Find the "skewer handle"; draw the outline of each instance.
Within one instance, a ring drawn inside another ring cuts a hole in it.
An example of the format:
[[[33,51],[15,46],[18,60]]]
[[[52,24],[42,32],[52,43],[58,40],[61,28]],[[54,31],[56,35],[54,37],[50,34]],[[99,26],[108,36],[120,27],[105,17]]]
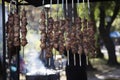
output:
[[[76,55],[74,53],[74,66],[76,66]]]
[[[44,3],[44,0],[42,1],[42,5],[44,5],[45,1]]]
[[[56,49],[55,51],[55,61],[56,59]]]
[[[24,57],[24,45],[23,47],[23,59]]]
[[[50,18],[52,14],[52,0],[50,0]]]
[[[79,53],[79,64],[81,67],[81,55]]]
[[[67,50],[67,55],[68,65],[69,67],[69,50]]]
[[[51,65],[51,61],[49,57],[48,65],[50,66]]]
[[[78,5],[79,4],[79,0],[77,0]]]
[[[72,21],[74,24],[74,0],[72,0]]]
[[[89,59],[87,55],[86,58],[86,63],[88,66]]]
[[[57,19],[58,21],[58,17],[59,7],[59,0],[57,0]]]
[[[66,0],[66,14],[68,17],[68,0]]]
[[[90,16],[90,2],[91,1],[87,0],[88,6],[88,13]]]

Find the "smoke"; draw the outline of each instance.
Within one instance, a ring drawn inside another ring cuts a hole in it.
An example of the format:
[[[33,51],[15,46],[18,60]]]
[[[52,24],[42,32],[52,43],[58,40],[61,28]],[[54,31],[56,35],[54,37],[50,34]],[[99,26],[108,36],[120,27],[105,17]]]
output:
[[[51,69],[47,69],[44,65],[42,61],[41,61],[39,57],[40,55],[41,54],[35,51],[36,50],[31,50],[27,56],[27,63],[26,67],[27,71],[27,75],[49,75],[54,74],[57,72],[55,70]]]

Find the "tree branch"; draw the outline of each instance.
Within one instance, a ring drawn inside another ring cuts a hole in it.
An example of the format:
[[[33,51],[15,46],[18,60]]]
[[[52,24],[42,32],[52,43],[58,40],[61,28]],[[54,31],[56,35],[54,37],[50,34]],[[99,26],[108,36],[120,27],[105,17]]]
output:
[[[100,19],[99,30],[101,35],[105,33],[106,31],[105,30],[105,26],[104,28],[105,24],[105,13],[104,6],[101,5],[99,8],[100,10]]]
[[[115,1],[116,5],[114,9],[113,16],[111,17],[111,21],[108,23],[106,27],[109,32],[111,27],[111,26],[113,22],[118,14],[120,9],[120,1]]]

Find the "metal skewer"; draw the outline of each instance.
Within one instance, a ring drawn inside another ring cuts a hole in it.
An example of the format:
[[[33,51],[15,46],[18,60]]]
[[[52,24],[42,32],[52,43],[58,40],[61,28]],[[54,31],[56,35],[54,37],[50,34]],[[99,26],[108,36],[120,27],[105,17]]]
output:
[[[57,0],[57,19],[58,21],[58,17],[59,7],[59,0]]]
[[[74,0],[72,0],[72,23],[74,23]],[[73,56],[74,60],[74,66],[76,66],[76,56],[74,52]]]
[[[90,57],[86,56],[86,64],[89,65],[89,58]]]
[[[50,0],[50,16],[51,18],[52,10],[52,0]]]
[[[51,8],[52,3],[51,5],[52,0],[50,2],[50,8],[47,6],[45,6],[44,10],[45,8],[46,17],[45,15],[46,19],[46,34],[48,31],[48,21],[49,15],[49,11]],[[46,47],[47,45],[46,49],[47,50],[49,42],[47,41],[49,41],[47,37],[46,42]],[[50,58],[48,56],[48,62],[47,60],[48,65],[49,67],[51,63],[50,62]],[[51,10],[50,12],[50,17],[51,15]],[[43,0],[43,2],[44,2],[44,1]],[[46,52],[47,52],[48,51],[46,51]]]
[[[79,0],[77,0],[77,7],[79,4]]]
[[[24,45],[23,47],[23,59],[24,57]]]
[[[67,50],[67,55],[68,65],[69,67],[69,50]]]
[[[83,18],[85,18],[85,1],[83,0]]]
[[[79,6],[78,7],[79,3],[79,0],[77,0],[77,11],[78,13],[77,13],[79,17]]]
[[[81,55],[79,53],[79,64],[81,67]]]
[[[76,56],[74,52],[73,56],[74,54],[74,66],[76,66]]]
[[[56,59],[56,50],[54,48],[55,52],[55,61]]]
[[[66,15],[68,18],[68,0],[66,0]]]
[[[57,10],[56,8],[57,16],[57,22],[59,19],[58,15],[59,9],[59,0],[57,0]],[[56,58],[56,50],[54,48],[55,52],[55,60]],[[55,37],[55,32],[54,35]]]
[[[41,54],[42,56],[41,55],[42,59],[45,58],[46,52],[45,48],[43,49],[41,49]],[[46,9],[45,8],[44,3],[45,5],[45,0],[42,0],[42,10],[46,13],[48,13]],[[47,31],[47,26],[45,31],[46,33]],[[47,20],[48,15],[45,17]],[[46,15],[46,14],[45,13],[45,15]],[[45,44],[46,44],[46,43],[45,42]]]
[[[52,10],[52,0],[50,0],[50,16],[51,18]],[[48,60],[49,59],[48,63],[50,67],[51,63],[51,58],[49,56]],[[48,22],[47,25],[48,27]],[[47,20],[48,20],[48,19],[47,18]]]
[[[91,13],[90,12],[90,4],[89,0],[87,0],[88,10],[88,15],[89,17]],[[88,21],[87,23],[87,29],[88,27]]]
[[[74,0],[72,0],[72,21],[74,24]]]
[[[81,54],[79,54],[79,66],[83,65],[81,63]],[[77,5],[78,15],[79,15],[79,6],[78,6],[80,2],[78,1],[80,0],[77,0]],[[81,30],[80,29],[80,31],[81,31]],[[78,17],[79,17],[79,16],[78,16]]]
[[[62,20],[64,17],[64,0],[62,0],[62,12],[63,10],[62,15]]]
[[[48,62],[49,68],[51,64],[51,59],[49,58],[47,59],[49,60]]]
[[[84,15],[83,19],[85,19],[85,1],[83,0],[83,17]],[[88,66],[88,57],[87,53],[85,53],[86,55],[86,63]],[[82,31],[84,27],[84,21],[82,24]],[[87,24],[88,26],[88,23]]]
[[[90,16],[90,4],[89,0],[87,0],[88,6],[88,13]]]
[[[90,12],[90,5],[89,0],[87,0],[88,6],[88,15],[89,17],[91,13]],[[89,65],[89,56],[87,54],[86,58],[86,62],[87,60],[86,64]],[[88,27],[88,20],[87,22],[87,29]]]
[[[68,0],[66,0],[66,17],[68,17]],[[67,50],[67,55],[68,65],[69,67],[69,50]]]

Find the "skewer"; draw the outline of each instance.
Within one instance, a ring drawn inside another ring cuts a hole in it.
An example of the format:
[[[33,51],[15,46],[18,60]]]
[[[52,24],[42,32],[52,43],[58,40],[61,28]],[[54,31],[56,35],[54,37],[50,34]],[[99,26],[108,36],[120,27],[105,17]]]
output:
[[[68,0],[66,0],[66,15],[68,18]],[[67,50],[67,55],[68,65],[69,67],[69,50]]]
[[[58,17],[59,7],[59,0],[57,0],[57,19],[58,21]]]
[[[55,61],[56,59],[56,50],[54,48],[55,52]]]
[[[83,65],[81,63],[81,53],[83,52],[77,54],[79,54],[79,66]],[[78,16],[79,15],[79,5],[78,7],[79,3],[79,0],[77,0],[77,4],[78,10],[77,8],[78,12]],[[80,30],[81,32],[81,27]],[[79,18],[80,17],[78,17],[78,18]],[[80,43],[79,42],[79,44],[80,44]]]
[[[83,65],[81,63],[81,56],[82,50],[82,46],[81,48],[81,53],[79,52],[78,51],[79,57],[79,66]],[[78,12],[79,12],[79,5],[78,7],[79,4],[79,0],[77,0],[77,2]],[[80,30],[81,32],[81,27]],[[79,18],[79,17],[78,16],[78,18]],[[78,47],[78,49],[79,49],[79,48]],[[79,13],[78,13],[78,14],[79,14]]]
[[[66,0],[66,15],[68,18],[68,0]]]
[[[90,16],[90,4],[89,0],[87,0],[88,6],[88,13]]]
[[[50,0],[50,16],[51,18],[52,10],[52,0]]]
[[[91,13],[90,10],[90,4],[89,0],[87,0],[88,10],[88,15],[89,17]],[[87,29],[88,27],[88,21],[87,23]]]
[[[45,9],[44,6],[45,2],[46,1],[42,0],[42,6],[44,7],[42,7],[45,13]],[[45,49],[42,49],[43,58],[45,58]]]
[[[24,45],[23,47],[23,59],[24,57]]]
[[[67,55],[68,65],[69,67],[69,50],[67,50]]]
[[[44,4],[45,0],[42,0],[42,3],[43,7],[42,8],[45,14],[44,15],[45,20],[43,24],[44,24],[45,29],[44,33],[46,34],[48,30],[48,16],[49,8],[48,8],[44,6],[45,2]],[[43,37],[46,37],[44,44],[46,47],[44,47],[41,49],[42,51],[41,50],[42,56],[44,59],[46,57],[47,53],[47,49],[48,41],[47,43],[48,40],[46,36]],[[50,58],[48,57],[46,58],[47,60],[47,66],[50,66]],[[50,5],[50,7],[51,7],[51,6]],[[43,19],[42,18],[42,20],[43,20]]]
[[[89,56],[87,51],[86,56],[86,64],[89,65]],[[89,0],[87,0],[88,6],[88,16],[90,16],[90,5]],[[85,29],[88,29],[88,25],[89,27],[88,22],[87,20],[86,25],[87,23],[87,28]],[[83,6],[85,6],[84,3]],[[84,1],[83,0],[83,2],[84,2]],[[88,51],[89,51],[89,50],[88,49]]]
[[[45,58],[46,53],[44,48],[43,50],[43,58]]]
[[[76,56],[74,52],[74,66],[76,66]]]
[[[45,3],[44,0],[42,0],[42,7],[44,4]],[[44,8],[45,7],[43,7],[43,8]]]
[[[52,14],[52,0],[50,0],[50,18],[51,18],[51,14]],[[50,68],[50,65],[51,65],[51,58],[50,58],[51,56],[48,58],[48,64]],[[48,18],[49,16],[47,15],[47,32],[48,32],[48,26],[49,26],[48,20],[49,18]],[[49,39],[47,40],[47,44],[50,44],[50,40]],[[48,48],[50,48],[48,47]],[[48,37],[47,37],[48,38]],[[51,55],[51,54],[50,54]]]
[[[83,0],[83,9],[85,9],[85,1]]]
[[[90,17],[90,4],[89,0],[87,0],[88,6],[88,14]],[[87,54],[86,59],[86,64],[89,65],[89,56]],[[88,26],[88,20],[87,23],[87,30],[88,28],[89,24]]]
[[[81,55],[79,53],[79,64],[81,67]]]
[[[90,57],[86,56],[86,64],[89,65],[89,58]]]
[[[13,8],[12,5],[12,0],[11,0],[9,5],[9,9],[8,7],[10,13],[8,14],[12,13]]]
[[[79,5],[78,7],[79,3],[79,0],[77,0],[77,10],[78,14],[77,12],[78,16],[79,18]]]
[[[79,0],[77,0],[77,4],[79,4]]]
[[[62,0],[62,12],[63,10],[62,14],[62,18],[63,18],[64,12],[64,0]]]
[[[42,0],[42,11],[43,9],[45,13],[45,7],[44,6],[45,2],[46,1]]]
[[[22,37],[22,41],[21,45],[23,46],[23,59],[24,57],[24,51],[25,47],[27,44],[26,33],[27,35],[27,30],[26,25],[27,27],[27,21],[22,21],[24,20],[21,21],[22,24],[21,29]],[[21,10],[23,10],[22,14],[22,18],[25,17],[26,19],[26,14],[25,7],[23,7],[23,9]],[[23,23],[25,22],[26,24]],[[24,27],[23,28],[23,26],[24,26]],[[25,31],[25,29],[26,29],[26,30]]]
[[[78,7],[79,3],[79,0],[77,0],[77,9],[78,13],[77,13],[79,17],[79,5]]]
[[[84,15],[82,25],[82,29],[84,32],[84,26],[85,28],[84,24],[85,14],[85,1],[83,0],[83,17]],[[86,63],[88,66],[88,58],[87,51],[84,51],[86,55]],[[86,23],[87,25],[88,27],[88,23]],[[87,28],[86,27],[86,29],[87,29]],[[83,46],[83,48],[84,48],[84,47]]]
[[[82,65],[81,62],[81,58],[82,50],[82,46],[79,46],[78,48],[79,60],[79,65],[81,66]]]
[[[51,59],[49,58],[47,59],[49,60],[48,62],[49,68],[51,64]]]
[[[43,59],[43,49],[41,49],[40,55],[40,59]]]
[[[74,0],[72,0],[72,23],[74,23]],[[74,62],[74,66],[76,66],[76,56],[74,52],[73,54]],[[73,25],[73,27],[74,27],[74,26]]]
[[[64,17],[64,0],[62,0],[62,12],[63,10],[62,15],[62,20]]]
[[[57,13],[57,20],[58,22],[58,18],[59,6],[59,0],[57,0],[57,11],[56,9]],[[55,52],[55,60],[56,58],[56,50],[54,48]],[[55,32],[53,34],[55,37]]]
[[[86,15],[85,10],[85,1],[83,0],[83,18],[85,18],[85,13]]]
[[[72,0],[72,21],[74,24],[74,0]]]

